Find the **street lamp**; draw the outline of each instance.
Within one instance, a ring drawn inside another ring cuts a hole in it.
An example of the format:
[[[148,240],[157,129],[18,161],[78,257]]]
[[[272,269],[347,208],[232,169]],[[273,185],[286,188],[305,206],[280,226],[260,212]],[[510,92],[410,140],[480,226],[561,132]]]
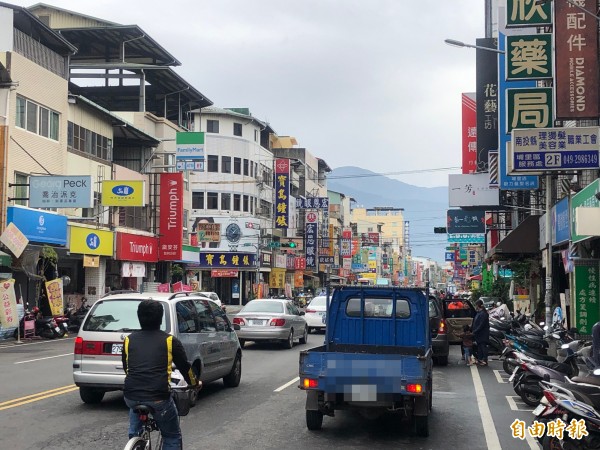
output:
[[[446,39],[443,41],[447,44],[451,46],[460,47],[472,48],[499,53],[504,55],[505,51],[489,47],[478,46],[478,45],[467,44],[461,41],[456,40],[452,39]]]

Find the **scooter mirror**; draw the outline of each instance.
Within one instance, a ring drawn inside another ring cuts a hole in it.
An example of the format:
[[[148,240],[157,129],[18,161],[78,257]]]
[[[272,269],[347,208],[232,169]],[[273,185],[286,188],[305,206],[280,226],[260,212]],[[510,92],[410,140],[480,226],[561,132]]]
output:
[[[594,375],[600,375],[600,369],[595,369],[593,372]]]
[[[545,324],[545,322],[543,321],[538,324],[543,327]]]

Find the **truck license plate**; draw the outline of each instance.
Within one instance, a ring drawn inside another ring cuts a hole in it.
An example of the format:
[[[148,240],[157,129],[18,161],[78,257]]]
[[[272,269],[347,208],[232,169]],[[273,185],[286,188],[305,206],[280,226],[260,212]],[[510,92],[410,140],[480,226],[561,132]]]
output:
[[[513,371],[512,375],[509,378],[509,382],[512,382],[514,380],[517,370],[518,372],[519,367],[518,366],[514,368]]]
[[[123,344],[112,344],[111,354],[122,354],[123,346]]]

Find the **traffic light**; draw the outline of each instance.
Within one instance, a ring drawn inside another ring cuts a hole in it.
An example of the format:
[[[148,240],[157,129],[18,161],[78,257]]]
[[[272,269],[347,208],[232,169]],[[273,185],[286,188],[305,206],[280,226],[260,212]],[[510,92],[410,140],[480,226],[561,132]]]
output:
[[[282,248],[296,248],[296,243],[292,241],[290,241],[286,243],[285,242],[281,242],[280,245]]]
[[[443,234],[447,233],[447,228],[445,227],[434,227],[434,234]]]

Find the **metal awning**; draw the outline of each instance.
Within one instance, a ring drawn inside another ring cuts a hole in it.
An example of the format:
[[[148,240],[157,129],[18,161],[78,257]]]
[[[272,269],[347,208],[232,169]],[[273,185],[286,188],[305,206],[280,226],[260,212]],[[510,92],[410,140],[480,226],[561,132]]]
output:
[[[487,258],[495,255],[516,257],[537,254],[540,252],[539,247],[539,221],[540,215],[527,217],[501,241],[485,255]]]

